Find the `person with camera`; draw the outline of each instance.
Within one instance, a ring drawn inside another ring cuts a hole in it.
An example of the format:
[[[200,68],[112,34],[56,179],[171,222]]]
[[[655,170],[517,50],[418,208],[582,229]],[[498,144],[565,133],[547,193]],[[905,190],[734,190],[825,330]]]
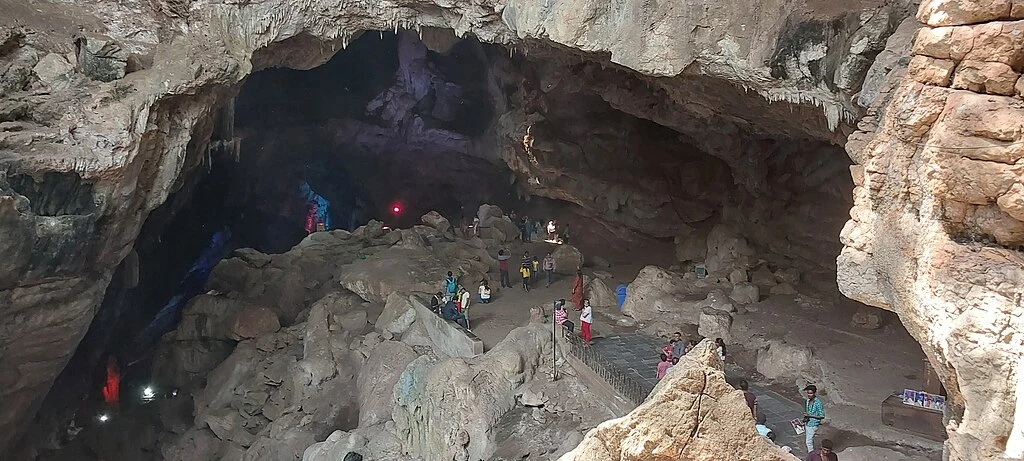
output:
[[[816,397],[817,389],[815,385],[809,385],[802,389],[806,392],[807,398],[805,402],[805,410],[803,416],[803,422],[805,426],[805,441],[808,453],[814,451],[813,438],[819,426],[825,418],[825,413],[821,399]]]

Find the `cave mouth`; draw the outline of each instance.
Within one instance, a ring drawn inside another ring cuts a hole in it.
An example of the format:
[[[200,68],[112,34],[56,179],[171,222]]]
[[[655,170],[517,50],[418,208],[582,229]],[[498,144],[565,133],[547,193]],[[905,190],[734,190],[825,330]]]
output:
[[[472,39],[421,40],[414,32],[365,32],[326,63],[310,70],[264,69],[251,75],[231,102],[220,111],[204,163],[187,174],[181,189],[150,215],[137,241],[132,262],[123,263],[85,340],[47,398],[47,404],[74,408],[70,395],[99,400],[106,357],[117,356],[127,383],[124,400],[149,383],[152,349],[175,325],[188,298],[202,293],[210,268],[236,248],[254,248],[267,254],[287,251],[316,229],[352,230],[374,218],[393,228],[411,228],[428,211],[438,211],[454,223],[471,219],[485,202],[540,217],[558,215],[574,226],[574,243],[588,253],[603,255],[617,264],[638,264],[670,258],[683,271],[707,263],[711,246],[723,249],[715,255],[747,259],[752,268],[800,267],[807,281],[835,293],[835,258],[841,247],[838,236],[853,201],[850,162],[841,148],[825,140],[795,133],[748,130],[759,118],[735,111],[747,101],[759,109],[766,104],[738,88],[697,78],[647,79],[587,57],[544,46],[522,56]],[[686,104],[671,106],[682,115],[666,113],[665,105],[690,92]],[[731,108],[708,112],[708,102],[728,100]]]

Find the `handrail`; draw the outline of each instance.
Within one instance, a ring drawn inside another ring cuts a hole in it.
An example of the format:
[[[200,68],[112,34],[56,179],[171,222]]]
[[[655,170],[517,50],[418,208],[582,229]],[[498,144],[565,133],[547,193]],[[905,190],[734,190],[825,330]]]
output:
[[[648,382],[640,379],[633,373],[613,365],[612,361],[606,358],[592,347],[585,344],[582,339],[570,333],[566,338],[569,345],[568,349],[570,353],[593,371],[623,396],[637,405],[642,404],[647,398],[654,386]]]

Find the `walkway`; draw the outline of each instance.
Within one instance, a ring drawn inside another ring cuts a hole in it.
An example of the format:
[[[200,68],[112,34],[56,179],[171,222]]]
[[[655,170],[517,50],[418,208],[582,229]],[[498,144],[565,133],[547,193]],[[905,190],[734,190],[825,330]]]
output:
[[[648,393],[657,384],[656,369],[659,359],[658,352],[664,344],[664,340],[640,334],[631,334],[596,338],[593,342],[593,348],[609,365],[630,376],[636,381],[646,385]],[[762,386],[751,384],[750,388],[758,397],[758,410],[767,416],[767,426],[776,433],[776,443],[793,448],[793,454],[802,459],[807,455],[803,435],[797,435],[790,424],[791,420],[802,417],[802,406]],[[734,385],[743,377],[738,375],[734,376],[727,369],[727,380]]]

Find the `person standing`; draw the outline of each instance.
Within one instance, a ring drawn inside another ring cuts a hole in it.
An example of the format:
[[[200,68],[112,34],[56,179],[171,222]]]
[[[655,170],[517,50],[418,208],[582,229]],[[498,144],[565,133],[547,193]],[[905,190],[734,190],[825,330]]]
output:
[[[556,269],[555,260],[550,252],[546,254],[546,255],[543,261],[543,268],[546,274],[546,278],[547,286],[548,288],[553,282],[553,278],[554,270]]]
[[[672,355],[674,357],[681,357],[685,355],[686,343],[683,339],[681,332],[675,332],[670,342],[673,344]]]
[[[445,280],[445,297],[452,298],[456,294],[458,285],[457,280],[451,271],[447,271],[447,276]]]
[[[509,265],[508,261],[510,258],[510,254],[505,250],[499,250],[498,256],[500,277],[500,283],[502,288],[512,288],[509,276]]]
[[[743,391],[745,401],[751,412],[752,416],[756,418],[757,414],[757,398],[755,394],[749,390],[749,383],[744,379],[739,382],[740,391]]]
[[[716,338],[715,340],[717,353],[720,359],[724,362],[726,358],[727,352],[727,348],[722,338]]]
[[[823,405],[820,399],[816,396],[817,390],[816,385],[809,385],[802,389],[806,392],[807,398],[805,402],[805,409],[803,419],[805,427],[805,441],[808,452],[813,452],[813,438],[825,416]]]
[[[472,225],[473,226],[472,231],[472,236],[477,237],[475,236],[479,236],[480,221],[480,217],[474,217]]]
[[[572,289],[571,295],[571,299],[574,306],[574,309],[578,311],[582,309],[584,293],[584,278],[581,270],[577,270]]]
[[[522,278],[522,282],[524,291],[529,292],[530,286],[531,268],[529,263],[523,263],[520,269],[520,273]]]
[[[581,325],[581,335],[586,345],[589,345],[591,340],[591,326],[593,319],[592,314],[592,310],[589,299],[583,299],[583,305],[580,317]]]
[[[660,361],[657,366],[657,373],[656,378],[659,380],[663,379],[666,374],[668,370],[672,365],[670,358],[664,354],[660,354]]]
[[[460,307],[461,307],[460,311],[464,312],[468,310],[470,303],[471,294],[464,288],[460,287]]]
[[[833,442],[828,439],[823,439],[821,442],[821,449],[810,451],[805,461],[838,461],[838,456],[833,450]]]

